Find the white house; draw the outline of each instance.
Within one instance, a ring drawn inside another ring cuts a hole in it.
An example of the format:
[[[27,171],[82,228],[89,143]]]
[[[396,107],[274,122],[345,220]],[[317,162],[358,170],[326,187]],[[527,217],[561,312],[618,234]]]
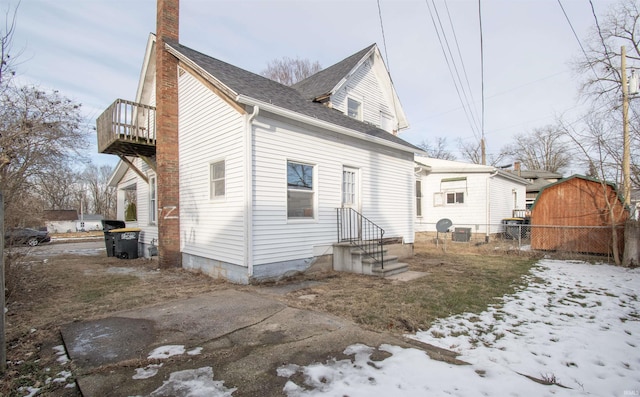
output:
[[[452,228],[459,227],[471,228],[471,234],[489,236],[503,231],[501,224],[503,219],[510,218],[524,213],[526,201],[526,187],[529,182],[515,175],[492,166],[481,165],[416,156],[416,207],[415,228],[416,232],[436,232],[436,223],[442,219],[450,219],[453,224]]]
[[[117,100],[98,120],[99,151],[120,156],[121,160],[109,182],[118,190],[118,219],[124,219],[126,190],[136,190],[138,221],[126,223],[141,228],[141,255],[148,255],[150,245],[162,244],[160,223],[169,218],[179,220],[179,252],[182,266],[239,283],[276,278],[293,271],[302,271],[319,262],[330,263],[339,232],[338,208],[352,208],[384,230],[384,236],[396,239],[411,251],[414,238],[414,154],[418,149],[396,136],[397,131],[409,126],[377,46],[372,45],[291,87],[283,85],[216,59],[169,40],[165,40],[165,49],[177,62],[179,206],[158,208],[159,193],[163,188],[159,182],[160,162],[156,162],[155,108],[159,101],[167,99],[156,95],[156,36],[150,35],[135,102]],[[361,234],[362,224],[348,226]]]

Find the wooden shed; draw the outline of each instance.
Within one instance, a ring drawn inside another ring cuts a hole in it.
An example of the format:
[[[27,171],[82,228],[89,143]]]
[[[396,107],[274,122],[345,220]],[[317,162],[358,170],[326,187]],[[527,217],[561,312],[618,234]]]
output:
[[[595,179],[580,175],[574,175],[544,187],[539,194],[532,208],[531,223],[531,249],[600,254],[611,254],[613,245],[613,227],[614,223],[617,235],[618,247],[622,253],[624,241],[624,223],[630,214],[624,206],[622,198],[618,193],[615,184],[602,182]]]

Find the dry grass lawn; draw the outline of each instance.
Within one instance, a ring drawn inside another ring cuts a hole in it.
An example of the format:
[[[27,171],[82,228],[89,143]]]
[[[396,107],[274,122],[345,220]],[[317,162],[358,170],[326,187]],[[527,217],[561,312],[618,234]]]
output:
[[[114,312],[226,288],[236,288],[250,291],[270,286],[238,286],[216,281],[206,276],[178,269],[157,271],[155,261],[140,259],[126,261],[102,256],[65,256],[49,258],[11,257],[9,261],[6,325],[7,357],[9,364],[0,384],[0,396],[24,396],[16,390],[21,386],[41,387],[42,394],[53,396],[77,396],[77,391],[49,381],[60,371],[70,369],[72,364],[58,363],[52,347],[61,344],[59,329],[62,324],[102,317]],[[414,332],[426,328],[437,318],[468,311],[479,312],[523,283],[523,277],[536,260],[528,256],[506,255],[489,255],[485,252],[447,253],[429,244],[416,245],[415,256],[409,261],[411,270],[425,272],[427,276],[407,282],[393,281],[366,276],[333,272],[299,276],[277,284],[311,280],[316,281],[313,286],[276,297],[295,307],[327,312],[350,319],[369,329],[398,333]]]

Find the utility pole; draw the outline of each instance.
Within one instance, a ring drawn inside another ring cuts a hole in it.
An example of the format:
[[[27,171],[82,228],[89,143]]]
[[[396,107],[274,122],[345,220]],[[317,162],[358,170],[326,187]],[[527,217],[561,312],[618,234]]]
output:
[[[626,72],[626,50],[625,46],[621,46],[621,79],[623,103],[623,157],[622,162],[623,184],[623,191],[624,205],[629,208],[630,204],[630,192],[631,188],[630,175],[630,146],[629,123],[628,115],[629,107],[629,97]]]

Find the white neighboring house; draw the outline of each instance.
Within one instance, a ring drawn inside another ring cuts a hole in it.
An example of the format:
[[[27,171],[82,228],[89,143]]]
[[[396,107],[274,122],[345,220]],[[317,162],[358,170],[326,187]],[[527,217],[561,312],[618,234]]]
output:
[[[337,208],[352,207],[385,230],[384,236],[401,241],[411,251],[414,240],[414,153],[420,150],[394,135],[408,125],[378,47],[374,44],[291,87],[286,86],[220,61],[177,43],[169,43],[166,49],[178,59],[179,151],[180,248],[183,267],[202,271],[210,275],[240,283],[277,278],[293,271],[303,271],[318,261],[330,263],[337,238]],[[113,120],[126,103],[118,100],[97,120],[100,152],[119,155],[121,159],[109,183],[118,190],[118,219],[123,219],[126,190],[136,190],[137,220],[126,225],[141,227],[141,255],[148,256],[148,247],[158,242],[158,204],[153,113],[156,102],[155,87],[155,35],[150,35],[135,103],[131,102],[133,120]],[[120,139],[135,130],[147,135],[126,141]],[[111,131],[116,131],[110,142],[100,143]],[[137,144],[146,139],[147,148]],[[116,124],[126,128],[118,132]]]
[[[415,227],[416,233],[425,232],[436,232],[436,223],[441,219],[446,218],[452,220],[453,226],[471,228],[471,233],[489,236],[503,231],[501,224],[503,219],[524,215],[526,200],[526,187],[530,182],[509,172],[490,166],[416,156],[416,210]]]
[[[104,229],[102,225],[103,216],[99,214],[82,214],[80,218],[77,219],[76,224],[76,231],[96,231]]]

